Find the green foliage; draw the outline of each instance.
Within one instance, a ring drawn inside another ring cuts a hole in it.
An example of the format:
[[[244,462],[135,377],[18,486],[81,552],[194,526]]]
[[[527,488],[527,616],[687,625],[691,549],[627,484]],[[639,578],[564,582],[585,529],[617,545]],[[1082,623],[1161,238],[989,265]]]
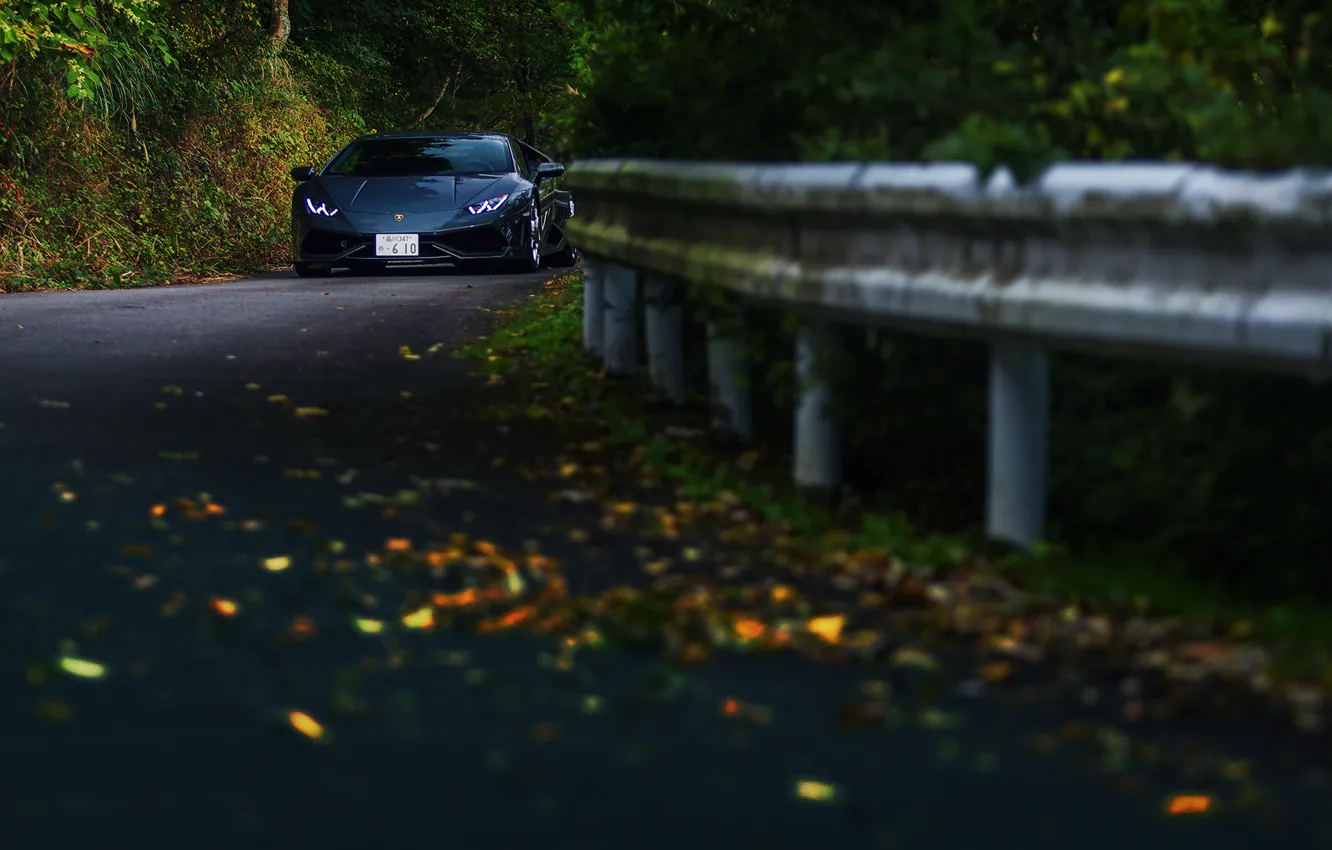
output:
[[[972,0],[950,3],[830,4],[806,0],[684,0],[656,5],[627,0],[570,0],[567,14],[596,35],[582,41],[588,71],[570,123],[581,155],[642,155],[740,159],[968,159],[988,167],[1005,164],[1026,175],[1059,158],[1184,158],[1261,168],[1330,161],[1323,140],[1331,120],[1329,42],[1332,24],[1314,2],[1222,2],[1218,0],[1142,0],[1130,3]]]
[[[88,101],[96,97],[107,73],[153,56],[168,63],[172,60],[165,41],[157,26],[160,9],[158,0],[63,0],[54,3],[40,0],[20,0],[0,5],[0,62],[11,63],[22,59],[51,61],[63,67],[67,96]]]

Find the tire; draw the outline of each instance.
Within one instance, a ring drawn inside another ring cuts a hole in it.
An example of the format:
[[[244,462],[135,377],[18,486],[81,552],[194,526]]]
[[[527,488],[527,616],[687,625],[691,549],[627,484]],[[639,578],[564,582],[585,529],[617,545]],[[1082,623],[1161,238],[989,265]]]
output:
[[[534,201],[530,208],[526,226],[524,232],[526,239],[526,254],[513,262],[512,266],[514,273],[525,274],[534,273],[540,270],[542,259],[540,253],[539,208]]]
[[[552,268],[567,268],[572,267],[578,264],[580,258],[580,254],[577,248],[566,240],[565,246],[559,251],[543,259],[545,266]]]
[[[293,268],[297,276],[303,278],[307,278],[327,275],[329,269],[318,268],[309,263],[301,262],[294,262]]]

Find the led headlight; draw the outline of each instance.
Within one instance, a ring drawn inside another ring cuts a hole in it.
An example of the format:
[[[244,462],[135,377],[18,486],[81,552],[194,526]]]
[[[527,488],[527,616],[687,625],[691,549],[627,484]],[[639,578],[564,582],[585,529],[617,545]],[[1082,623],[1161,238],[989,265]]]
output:
[[[506,194],[485,200],[477,204],[472,204],[467,207],[467,211],[473,215],[496,211],[501,208],[509,196]]]
[[[320,203],[317,207],[309,197],[306,197],[306,204],[307,208],[311,214],[321,215],[332,217],[339,211],[335,208],[329,208],[325,203]]]

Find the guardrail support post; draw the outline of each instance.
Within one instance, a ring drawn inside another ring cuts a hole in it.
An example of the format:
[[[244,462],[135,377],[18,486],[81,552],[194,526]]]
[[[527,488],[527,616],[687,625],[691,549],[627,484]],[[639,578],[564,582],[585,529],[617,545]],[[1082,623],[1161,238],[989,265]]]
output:
[[[707,363],[713,428],[747,442],[753,437],[752,409],[747,360],[744,355],[740,337],[744,323],[743,308],[737,307],[732,317],[735,326],[726,326],[715,320],[707,321]]]
[[[605,299],[604,330],[604,363],[608,374],[627,377],[636,374],[638,362],[638,332],[636,310],[638,294],[637,273],[632,269],[607,262],[603,264],[603,283]]]
[[[1049,364],[1043,349],[1030,344],[1001,342],[992,347],[989,393],[987,533],[992,538],[1029,548],[1043,537],[1045,529],[1049,423]]]
[[[687,391],[683,343],[682,310],[674,283],[668,279],[654,275],[645,278],[645,327],[650,378],[658,396],[676,404],[684,404],[687,399]]]
[[[601,259],[587,258],[584,264],[585,270],[583,328],[583,340],[585,351],[596,357],[602,357],[604,353],[605,339],[605,302],[604,279],[605,264]]]
[[[834,325],[822,320],[816,320],[799,331],[796,340],[796,369],[799,388],[799,399],[796,413],[795,436],[794,479],[798,487],[817,490],[831,490],[840,484],[840,456],[837,429],[830,410],[832,387],[828,376],[822,373],[817,359],[833,352],[840,341]]]

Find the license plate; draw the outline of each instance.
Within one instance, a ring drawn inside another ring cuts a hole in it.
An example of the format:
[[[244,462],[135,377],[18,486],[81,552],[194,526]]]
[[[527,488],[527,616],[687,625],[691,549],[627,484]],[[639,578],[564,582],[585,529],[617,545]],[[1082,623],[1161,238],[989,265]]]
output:
[[[377,234],[375,238],[375,251],[377,257],[417,257],[419,253],[419,234]]]

